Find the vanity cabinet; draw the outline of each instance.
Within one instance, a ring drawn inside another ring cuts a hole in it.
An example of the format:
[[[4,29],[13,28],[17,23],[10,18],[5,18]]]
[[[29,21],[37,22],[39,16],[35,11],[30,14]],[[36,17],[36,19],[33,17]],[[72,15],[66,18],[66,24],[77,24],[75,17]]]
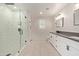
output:
[[[67,43],[68,48],[69,47],[68,54],[69,56],[73,55],[71,56],[79,56],[79,42],[74,41],[67,39],[66,41]]]
[[[49,40],[52,45],[54,45],[55,48],[56,46],[56,39],[55,39],[57,35],[55,35],[51,33],[50,35],[50,39]]]
[[[60,55],[65,56],[79,56],[79,42],[74,41],[70,39],[57,35],[53,34],[51,34],[51,37],[50,42],[57,50],[60,54]]]
[[[65,40],[68,39],[60,36],[58,36],[55,38],[57,41],[56,43],[56,47],[57,51],[61,54],[59,55],[64,55],[62,56],[67,55],[68,55],[67,50],[67,46],[66,48],[67,44]]]

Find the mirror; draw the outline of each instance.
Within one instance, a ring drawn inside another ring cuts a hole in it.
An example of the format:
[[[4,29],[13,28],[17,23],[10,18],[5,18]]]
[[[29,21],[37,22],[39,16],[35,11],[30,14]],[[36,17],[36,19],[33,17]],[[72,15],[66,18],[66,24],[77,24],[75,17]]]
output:
[[[74,24],[75,26],[79,25],[79,9],[75,10],[74,9],[74,14],[73,15],[74,19],[73,22],[74,20]]]
[[[63,27],[64,25],[64,17],[61,18],[56,20],[56,27]]]

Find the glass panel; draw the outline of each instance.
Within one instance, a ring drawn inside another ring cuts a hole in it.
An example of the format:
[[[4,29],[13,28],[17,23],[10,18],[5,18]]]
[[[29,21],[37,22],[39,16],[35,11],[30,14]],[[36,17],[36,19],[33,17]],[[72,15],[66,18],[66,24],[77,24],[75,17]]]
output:
[[[20,36],[18,31],[19,23],[20,19],[19,21],[20,17],[19,18],[20,13],[18,9],[17,11],[12,9],[7,6],[0,6],[0,55],[5,55],[9,54],[13,55],[19,51],[20,47]]]
[[[23,34],[22,32],[21,39],[21,48],[25,45],[27,36],[27,25],[26,27],[27,23],[27,19],[23,12],[21,12],[21,27]]]

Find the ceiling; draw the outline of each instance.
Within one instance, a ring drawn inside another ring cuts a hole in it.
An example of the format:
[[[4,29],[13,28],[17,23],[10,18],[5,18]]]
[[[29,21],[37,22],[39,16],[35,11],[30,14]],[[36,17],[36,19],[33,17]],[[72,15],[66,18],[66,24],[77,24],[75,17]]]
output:
[[[62,9],[67,5],[69,4],[65,3],[24,3],[26,4],[22,4],[26,10],[30,15],[33,19],[40,17],[43,17],[52,16],[58,12]],[[41,12],[44,14],[40,15],[40,13]]]
[[[23,8],[26,12],[27,10],[27,14],[29,14],[32,19],[36,19],[42,17],[53,16],[54,15],[62,9],[67,5],[69,4],[67,3],[15,3],[15,5],[20,7]],[[40,14],[41,11],[43,14]]]

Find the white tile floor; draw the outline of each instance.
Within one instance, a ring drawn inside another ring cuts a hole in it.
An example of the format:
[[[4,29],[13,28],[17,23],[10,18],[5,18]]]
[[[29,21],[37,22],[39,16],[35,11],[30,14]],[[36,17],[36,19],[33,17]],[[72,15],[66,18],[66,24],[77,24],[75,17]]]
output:
[[[44,40],[33,40],[29,43],[28,44],[23,50],[19,56],[59,56],[59,55],[55,48],[51,46],[51,45],[48,41]]]

